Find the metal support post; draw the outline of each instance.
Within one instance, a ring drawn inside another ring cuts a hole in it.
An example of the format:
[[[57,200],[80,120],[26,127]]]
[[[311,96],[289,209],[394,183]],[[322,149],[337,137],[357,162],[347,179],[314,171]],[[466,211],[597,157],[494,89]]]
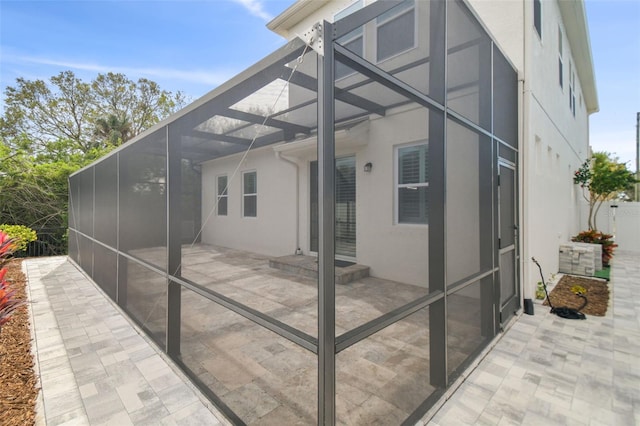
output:
[[[323,46],[324,55],[318,55],[318,194],[319,206],[318,297],[318,425],[334,425],[336,416],[335,409],[335,274],[334,268],[335,250],[335,187],[334,90],[334,60],[333,41],[331,36],[333,28],[331,23],[323,21],[321,35],[324,39]]]

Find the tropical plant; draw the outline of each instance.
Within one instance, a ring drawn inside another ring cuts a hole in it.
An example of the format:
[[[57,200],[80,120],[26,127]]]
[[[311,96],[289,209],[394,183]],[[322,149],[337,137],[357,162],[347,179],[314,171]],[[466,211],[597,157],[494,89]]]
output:
[[[8,283],[5,279],[7,268],[0,268],[0,331],[2,325],[6,323],[10,318],[11,314],[19,307],[26,303],[25,301],[14,297],[15,292],[11,290]],[[6,259],[12,255],[15,249],[16,241],[8,236],[6,232],[0,231],[0,266],[4,266]]]
[[[37,235],[35,231],[30,228],[26,226],[20,225],[16,225],[0,224],[0,231],[7,235],[13,242],[13,252],[20,252],[26,250],[29,243],[37,240]]]
[[[609,266],[609,263],[614,254],[614,249],[619,246],[610,239],[614,236],[609,234],[605,234],[595,230],[588,230],[580,233],[576,236],[572,237],[572,241],[594,244],[600,244],[602,247],[602,262],[603,266]]]
[[[113,114],[111,114],[106,118],[98,118],[95,123],[94,135],[98,138],[113,146],[117,146],[130,139],[132,134],[132,127],[130,122],[126,117],[120,118]]]
[[[579,169],[574,172],[573,180],[575,184],[579,184],[583,190],[583,196],[589,204],[588,227],[591,230],[597,230],[597,225],[596,220],[598,212],[603,202],[616,198],[621,192],[626,191],[632,188],[633,184],[637,182],[632,172],[628,170],[626,164],[618,162],[617,158],[606,152],[595,152],[592,157],[584,162]]]

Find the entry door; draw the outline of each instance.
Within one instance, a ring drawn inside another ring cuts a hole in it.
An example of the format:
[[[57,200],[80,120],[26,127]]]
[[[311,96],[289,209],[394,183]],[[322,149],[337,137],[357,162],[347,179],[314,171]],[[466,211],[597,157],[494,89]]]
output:
[[[336,257],[356,258],[356,182],[355,155],[336,159],[335,164],[336,199],[335,214],[335,243]],[[317,169],[318,165],[317,161],[312,161],[310,169],[311,174],[310,185],[310,249],[313,253],[318,251],[318,216]]]
[[[501,325],[506,323],[520,307],[520,299],[518,279],[518,239],[517,202],[517,188],[516,171],[514,167],[506,163],[499,162],[499,189],[498,193],[499,201],[499,249],[500,287],[499,291],[500,321]]]

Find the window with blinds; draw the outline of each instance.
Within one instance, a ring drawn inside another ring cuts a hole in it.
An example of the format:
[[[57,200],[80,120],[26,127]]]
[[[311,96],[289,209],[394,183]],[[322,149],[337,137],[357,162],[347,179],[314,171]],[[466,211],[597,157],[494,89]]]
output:
[[[396,197],[396,217],[398,223],[413,224],[428,224],[427,211],[428,169],[428,145],[425,143],[414,145],[401,147],[397,148],[397,174]]]
[[[228,200],[227,175],[217,176],[217,216],[227,216]]]
[[[257,171],[251,171],[249,172],[243,172],[243,217],[257,217]]]
[[[356,257],[356,163],[355,156],[342,157],[335,160],[335,183],[336,187],[335,202],[335,248],[337,256]],[[318,193],[317,179],[318,173],[318,162],[313,160],[310,164],[310,251],[318,252]]]

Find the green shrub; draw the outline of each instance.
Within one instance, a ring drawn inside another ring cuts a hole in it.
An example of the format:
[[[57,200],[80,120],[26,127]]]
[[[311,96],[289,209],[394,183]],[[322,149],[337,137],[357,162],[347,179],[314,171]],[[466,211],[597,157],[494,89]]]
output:
[[[0,224],[0,230],[6,233],[10,238],[14,240],[14,251],[17,252],[25,251],[29,243],[37,240],[37,235],[35,231],[28,227],[21,225],[16,225]]]

